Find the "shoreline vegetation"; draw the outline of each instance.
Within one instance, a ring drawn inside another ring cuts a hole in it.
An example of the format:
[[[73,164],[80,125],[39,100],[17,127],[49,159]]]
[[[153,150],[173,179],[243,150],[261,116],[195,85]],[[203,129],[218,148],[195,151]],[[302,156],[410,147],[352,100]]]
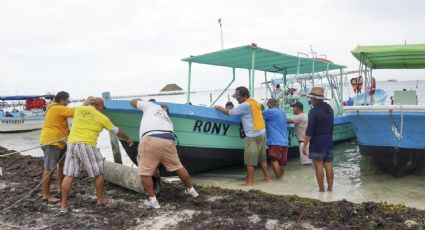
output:
[[[158,197],[162,207],[158,210],[146,208],[142,203],[146,199],[145,195],[105,182],[105,197],[111,200],[111,204],[105,207],[95,207],[95,191],[92,179],[84,176],[76,179],[70,197],[71,212],[65,215],[59,214],[60,205],[42,203],[40,188],[29,197],[10,210],[0,214],[0,229],[116,229],[158,229],[162,228],[173,229],[246,229],[423,229],[425,225],[425,210],[420,210],[399,205],[372,202],[354,203],[344,200],[332,202],[323,202],[313,199],[284,195],[273,195],[255,190],[246,191],[223,189],[215,187],[208,187],[196,186],[200,196],[196,198],[187,197],[183,195],[184,186],[180,183],[163,183],[162,189]],[[25,195],[40,182],[43,165],[43,159],[16,154],[11,156],[0,158],[0,211],[9,206]],[[0,147],[0,156],[12,151]],[[57,191],[55,180],[52,184],[51,191]]]

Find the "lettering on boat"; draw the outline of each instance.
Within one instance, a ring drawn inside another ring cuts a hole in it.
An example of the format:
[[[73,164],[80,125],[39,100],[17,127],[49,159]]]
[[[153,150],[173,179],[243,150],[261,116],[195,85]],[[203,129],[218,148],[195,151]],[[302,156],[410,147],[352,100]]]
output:
[[[225,136],[226,135],[228,130],[229,130],[230,125],[229,124],[225,124],[213,122],[196,120],[196,121],[193,128],[193,132],[198,132],[209,133],[217,135],[221,135]]]
[[[2,120],[2,124],[22,124],[26,121],[23,120]]]

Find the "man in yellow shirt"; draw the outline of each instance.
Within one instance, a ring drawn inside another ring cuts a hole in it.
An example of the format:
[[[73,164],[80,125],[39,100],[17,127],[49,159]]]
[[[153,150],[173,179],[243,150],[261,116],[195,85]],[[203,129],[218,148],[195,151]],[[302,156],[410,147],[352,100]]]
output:
[[[49,193],[52,175],[51,171],[53,171],[59,160],[62,159],[62,162],[59,164],[56,176],[58,191],[60,191],[63,178],[63,157],[66,151],[64,142],[59,140],[68,136],[69,132],[68,127],[67,118],[73,117],[74,112],[74,108],[66,107],[69,103],[69,93],[62,91],[55,96],[54,101],[48,106],[43,125],[40,138],[40,144],[43,145],[42,149],[44,153],[44,165],[42,191],[42,200],[52,203],[58,202],[59,200]]]
[[[105,129],[115,134],[119,137],[126,139],[128,144],[132,147],[133,143],[132,140],[124,133],[114,126],[107,116],[101,113],[105,109],[103,99],[98,97],[90,100],[89,105],[76,107],[72,126],[68,141],[67,151],[65,160],[64,173],[65,177],[62,184],[62,196],[61,213],[65,213],[69,211],[68,196],[72,186],[73,178],[79,176],[82,166],[87,172],[89,177],[94,177],[96,190],[97,205],[106,205],[107,201],[103,197],[104,179],[103,175],[104,173],[103,158],[99,150],[96,146],[98,137],[101,131]]]

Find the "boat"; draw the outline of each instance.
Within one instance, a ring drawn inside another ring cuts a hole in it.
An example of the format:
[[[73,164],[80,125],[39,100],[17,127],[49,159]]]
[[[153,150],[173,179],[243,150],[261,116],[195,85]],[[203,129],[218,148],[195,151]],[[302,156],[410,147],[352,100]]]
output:
[[[34,130],[41,129],[43,122],[47,103],[46,99],[53,99],[54,96],[48,95],[30,95],[22,96],[1,96],[0,99],[1,103],[0,114],[0,132],[12,132],[29,131]]]
[[[388,79],[387,82],[397,82],[397,79]]]
[[[168,104],[170,117],[174,125],[174,131],[178,139],[177,146],[180,159],[190,173],[197,173],[225,167],[243,164],[244,139],[240,134],[240,118],[235,116],[227,116],[212,107],[230,87],[236,79],[236,69],[243,69],[248,70],[247,78],[251,97],[256,98],[254,83],[256,70],[263,72],[267,83],[267,73],[281,74],[285,79],[287,75],[295,75],[311,73],[327,72],[333,70],[342,71],[345,66],[311,58],[290,55],[258,47],[254,44],[189,57],[181,60],[188,63],[188,74],[186,104],[162,102]],[[192,67],[194,63],[231,68],[232,74],[229,82],[224,89],[209,106],[191,105],[191,93]],[[143,113],[130,106],[129,100],[105,100],[105,114],[137,144],[139,140],[139,126]],[[339,109],[336,112],[335,123],[334,140],[337,141],[354,138],[354,132],[348,119],[342,115],[342,97],[334,97]],[[130,147],[124,141],[120,141],[129,156],[135,162],[137,151],[137,145]],[[289,125],[289,140],[291,149],[298,148],[298,142],[295,136],[294,127]],[[309,107],[306,98],[291,95],[291,99],[303,100],[305,107]],[[289,104],[285,103],[281,107],[286,110],[288,115],[293,114]],[[290,89],[285,85],[282,93],[287,95]],[[103,96],[107,99],[110,93],[105,92]],[[288,103],[292,100],[281,100]]]
[[[394,176],[400,176],[408,174],[421,167],[425,164],[425,106],[418,105],[418,100],[415,90],[395,90],[391,105],[379,105],[345,106],[344,110],[353,125],[360,151],[360,153],[371,156],[374,162],[381,168]],[[360,64],[360,71],[363,72],[367,79],[371,79],[372,70],[383,69],[425,69],[425,44],[406,45],[357,46],[352,52],[355,58],[359,60]]]

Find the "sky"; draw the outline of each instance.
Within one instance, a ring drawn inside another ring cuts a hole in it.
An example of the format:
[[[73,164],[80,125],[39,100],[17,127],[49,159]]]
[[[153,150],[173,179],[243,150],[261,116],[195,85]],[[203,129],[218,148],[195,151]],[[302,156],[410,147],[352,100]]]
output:
[[[358,45],[425,43],[424,15],[425,1],[419,0],[284,0],[255,1],[251,0],[224,0],[220,1],[192,0],[167,1],[163,0],[148,1],[143,0],[67,0],[23,1],[0,1],[0,95],[23,94],[42,94],[64,90],[70,93],[72,98],[81,98],[91,95],[100,96],[101,92],[110,91],[112,95],[131,95],[156,93],[168,83],[176,83],[186,90],[187,86],[188,64],[180,59],[193,55],[221,50],[220,28],[217,19],[222,18],[224,41],[224,49],[255,43],[260,47],[294,55],[298,52],[310,53],[310,45],[317,54],[324,54],[335,63],[346,65],[348,70],[358,69],[358,62],[349,52]],[[231,69],[193,64],[192,90],[207,90],[224,88],[231,79]],[[373,73],[378,80],[394,78],[405,80],[425,79],[425,70],[405,71],[384,70]],[[237,77],[233,87],[248,84],[247,71],[237,71]],[[263,78],[257,77],[256,82],[257,87]]]

